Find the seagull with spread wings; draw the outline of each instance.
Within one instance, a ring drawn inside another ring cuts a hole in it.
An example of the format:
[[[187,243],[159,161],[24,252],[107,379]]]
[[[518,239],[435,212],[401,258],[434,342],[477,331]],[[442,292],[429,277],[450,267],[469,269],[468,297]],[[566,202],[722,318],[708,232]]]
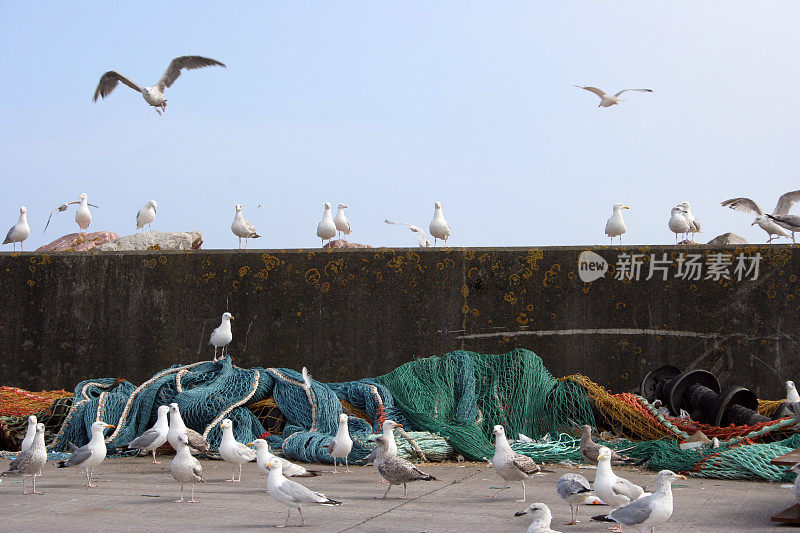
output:
[[[654,91],[650,89],[625,89],[620,91],[613,95],[611,95],[596,87],[574,85],[577,87],[591,92],[600,97],[601,101],[598,107],[609,107],[617,104],[623,100],[619,98],[624,92],[631,91],[646,92],[651,93]]]
[[[730,199],[721,203],[722,206],[727,207],[740,212],[751,213],[757,215],[752,225],[758,224],[769,235],[768,243],[775,239],[782,237],[794,237],[784,230],[785,226],[781,226],[773,217],[787,216],[794,203],[800,201],[800,190],[795,190],[781,195],[772,213],[768,214],[752,199],[743,197]]]
[[[385,218],[385,223],[389,224],[398,225],[403,225],[408,227],[410,231],[417,233],[419,247],[431,247],[431,243],[427,238],[427,236],[423,229],[418,226],[403,222],[396,222],[386,219]]]
[[[77,204],[81,204],[81,200],[65,203],[52,210],[48,218],[48,220],[44,228],[43,233],[45,232],[54,214],[66,211],[69,205]],[[88,206],[98,208],[99,206],[86,202]]]
[[[93,98],[93,102],[97,101],[98,97],[105,98],[116,88],[117,84],[121,82],[141,94],[147,103],[155,108],[156,112],[160,115],[165,111],[167,100],[164,94],[164,90],[170,87],[180,75],[183,69],[188,70],[210,66],[227,66],[214,59],[198,56],[182,56],[173,59],[157,84],[147,87],[143,87],[115,71],[107,71],[100,79]]]

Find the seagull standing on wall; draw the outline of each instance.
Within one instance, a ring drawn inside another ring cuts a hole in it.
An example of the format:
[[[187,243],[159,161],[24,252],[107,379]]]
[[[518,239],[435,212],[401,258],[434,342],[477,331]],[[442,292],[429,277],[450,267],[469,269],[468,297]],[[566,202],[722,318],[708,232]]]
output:
[[[650,89],[625,89],[620,91],[613,95],[611,95],[596,87],[574,85],[577,87],[593,93],[600,97],[601,101],[598,107],[609,107],[615,105],[624,100],[618,97],[625,92],[630,91],[646,92],[650,93],[654,92]]]
[[[150,200],[137,212],[136,221],[136,225],[137,229],[142,229],[146,224],[152,232],[151,224],[155,219],[157,208],[157,202],[154,200]]]
[[[611,244],[613,244],[613,238],[619,236],[621,245],[622,241],[621,237],[626,231],[626,226],[622,216],[621,209],[631,209],[620,202],[613,205],[613,211],[612,215],[608,220],[605,227],[605,234],[611,238]]]
[[[79,227],[82,232],[88,232],[88,228],[92,220],[92,216],[88,204],[88,196],[83,192],[78,198],[80,203],[75,215],[75,221],[79,226]]]
[[[699,220],[692,213],[690,204],[687,200],[676,206],[682,208],[684,211],[684,215],[687,220],[689,224],[689,232],[693,233],[692,242],[694,239],[694,234],[697,233],[702,232]]]
[[[351,235],[351,227],[349,222],[346,216],[344,211],[348,206],[339,202],[337,212],[334,221],[336,228],[339,233],[339,238],[342,239],[341,234],[347,235]]]
[[[253,224],[248,221],[243,217],[241,205],[235,205],[235,217],[231,227],[232,232],[239,238],[239,247],[241,250],[241,241],[243,237],[245,240],[245,249],[247,248],[248,238],[258,238],[261,236],[257,233]]]
[[[232,340],[232,333],[230,321],[235,318],[228,312],[225,312],[222,316],[220,326],[214,329],[210,337],[209,343],[215,347],[214,358],[214,362],[218,362],[217,353],[217,349],[222,347],[222,353],[219,359],[224,359],[226,351],[225,349]]]
[[[23,241],[29,237],[31,231],[27,221],[27,207],[21,206],[18,221],[15,225],[10,228],[3,242],[3,244],[13,243],[14,251],[16,250],[16,243],[19,242],[22,250],[23,250]]]
[[[441,202],[436,201],[433,219],[429,226],[429,232],[435,239],[434,246],[439,238],[445,241],[445,246],[450,234],[450,229],[443,215]]]
[[[671,231],[675,233],[676,243],[678,243],[678,235],[688,233],[690,226],[688,219],[685,217],[686,211],[681,207],[673,207],[671,211],[671,216],[668,223],[668,226]]]
[[[180,75],[183,68],[187,70],[211,66],[226,66],[222,63],[214,59],[198,56],[182,56],[172,60],[157,84],[149,87],[143,87],[115,71],[108,71],[101,77],[93,97],[93,102],[97,101],[98,97],[105,98],[116,88],[117,84],[121,82],[141,94],[146,102],[155,109],[160,116],[168,104],[164,94],[165,89],[170,87]]]
[[[331,204],[327,202],[324,205],[324,212],[323,217],[317,228],[317,236],[322,239],[323,247],[325,239],[329,241],[336,236],[337,228],[335,223],[331,214]]]
[[[65,203],[56,208],[52,210],[48,218],[48,220],[43,230],[43,234],[48,227],[53,215],[57,213],[63,212],[67,210],[69,205],[80,204],[81,202],[80,200],[76,201]],[[98,206],[87,202],[87,206],[97,208]]]

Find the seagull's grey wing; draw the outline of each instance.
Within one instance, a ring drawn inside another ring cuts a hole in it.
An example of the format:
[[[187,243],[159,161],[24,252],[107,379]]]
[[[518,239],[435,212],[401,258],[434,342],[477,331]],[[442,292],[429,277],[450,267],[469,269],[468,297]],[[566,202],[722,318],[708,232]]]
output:
[[[592,491],[588,481],[584,476],[577,474],[566,474],[557,481],[557,492],[560,497],[564,499],[571,495]]]
[[[216,60],[199,56],[181,56],[172,60],[158,83],[159,88],[163,91],[165,87],[170,87],[180,75],[182,69],[190,70],[215,65],[224,67],[227,66]]]
[[[412,224],[403,222],[397,222],[386,219],[383,221],[388,224],[399,225],[404,225],[410,227],[412,227]]]
[[[541,471],[541,467],[531,458],[520,454],[514,454],[512,461],[515,466],[521,471],[528,475],[537,473]]]
[[[87,205],[92,207],[99,208],[99,206],[89,203],[87,203]],[[72,202],[75,203],[80,203],[78,202]]]
[[[146,448],[149,446],[159,437],[160,433],[158,430],[152,428],[147,430],[138,437],[133,440],[128,444],[127,449],[141,449]]]
[[[331,454],[334,450],[336,446],[336,442],[335,438],[332,438],[327,446],[328,453]]]
[[[235,452],[249,461],[255,460],[257,456],[256,450],[252,449],[241,443],[236,442]]]
[[[323,494],[314,492],[300,484],[290,480],[286,480],[280,487],[280,490],[294,502],[299,503],[321,503],[329,500]]]
[[[8,472],[17,472],[21,466],[23,466],[26,462],[30,461],[32,454],[31,448],[28,448],[27,450],[18,454],[14,460],[10,463],[8,468]]]
[[[104,98],[114,90],[119,82],[123,83],[136,91],[141,93],[141,87],[130,79],[114,71],[107,71],[101,78],[94,94],[93,101],[94,103],[100,97]]]
[[[193,457],[191,458],[195,460],[194,461],[192,465],[193,472],[196,476],[202,480],[202,467],[199,461]]]
[[[79,448],[64,462],[64,466],[66,467],[79,465],[85,461],[93,455],[93,451],[90,449],[88,444],[84,446]]]
[[[2,244],[6,244],[11,242],[12,234],[16,228],[16,224],[9,229],[5,238]]]
[[[574,85],[577,87],[591,92],[597,95],[602,98],[606,93],[601,89],[595,87],[589,86],[584,86]]]
[[[654,91],[650,89],[625,89],[620,91],[615,94],[615,97],[618,97],[625,92],[630,91],[647,92],[651,93]]]
[[[375,461],[374,460],[378,457],[378,446],[375,446],[368,456],[365,457],[363,461],[365,465]]]
[[[209,450],[209,444],[200,434],[194,430],[187,428],[186,433],[188,439],[188,443],[190,447],[202,452],[205,452]]]
[[[772,214],[784,215],[788,213],[794,203],[800,201],[800,189],[795,191],[787,192],[780,197],[774,210]]]
[[[800,216],[796,215],[766,215],[779,222],[793,226],[800,227]]]
[[[643,488],[623,478],[618,477],[616,482],[612,486],[612,491],[617,494],[625,496],[632,501],[640,497],[644,492]]]
[[[56,208],[52,210],[49,216],[46,224],[44,228],[43,233],[45,232],[51,220],[52,216],[58,212],[62,212],[66,210],[70,204],[75,203],[80,203],[78,202],[69,202],[71,203],[67,203],[63,204]]]
[[[763,215],[764,213],[763,209],[754,201],[749,198],[739,197],[741,198],[733,198],[720,203],[724,207],[728,207],[734,210],[745,213],[752,213],[758,215]]]
[[[624,525],[629,526],[641,524],[647,520],[653,511],[652,505],[653,503],[652,498],[646,497],[630,503],[609,513],[608,517]]]

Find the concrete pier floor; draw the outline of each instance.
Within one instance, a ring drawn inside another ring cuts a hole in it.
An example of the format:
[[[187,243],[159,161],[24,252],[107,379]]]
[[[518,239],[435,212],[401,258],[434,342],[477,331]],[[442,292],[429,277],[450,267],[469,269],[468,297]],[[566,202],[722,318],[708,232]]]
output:
[[[48,462],[36,486],[46,494],[23,496],[20,476],[5,476],[0,483],[0,531],[50,531],[69,532],[110,531],[116,533],[150,531],[250,531],[284,524],[287,509],[266,494],[266,477],[259,474],[254,463],[245,465],[241,483],[225,482],[232,472],[229,464],[218,461],[202,461],[206,483],[198,485],[195,496],[199,503],[176,503],[179,486],[168,473],[172,456],[159,456],[163,464],[153,465],[148,457],[107,459],[96,471],[98,488],[86,488],[84,473],[73,468],[60,469]],[[589,521],[589,517],[607,511],[609,507],[581,505],[578,526],[563,526],[569,518],[569,507],[555,494],[555,482],[564,472],[577,471],[593,481],[595,470],[547,466],[556,472],[537,476],[527,482],[527,504],[513,501],[522,496],[519,482],[493,500],[491,496],[503,483],[493,470],[480,463],[421,464],[423,470],[437,477],[440,481],[412,483],[408,488],[408,499],[402,500],[402,487],[393,487],[386,500],[375,499],[385,491],[374,466],[352,467],[353,473],[331,474],[331,465],[314,465],[325,473],[319,477],[295,479],[308,487],[345,503],[341,506],[305,508],[307,532],[470,532],[474,531],[525,532],[530,521],[524,516],[516,519],[513,514],[535,501],[549,504],[554,516],[551,528],[564,532],[606,532],[608,525]],[[674,490],[675,512],[662,531],[699,532],[764,532],[780,527],[769,517],[794,503],[793,491],[775,483],[713,480],[691,478],[678,481]],[[618,473],[648,487],[654,487],[654,473],[637,469],[617,468]],[[299,515],[293,510],[290,525],[299,523]],[[0,460],[0,467],[4,471],[9,461]]]

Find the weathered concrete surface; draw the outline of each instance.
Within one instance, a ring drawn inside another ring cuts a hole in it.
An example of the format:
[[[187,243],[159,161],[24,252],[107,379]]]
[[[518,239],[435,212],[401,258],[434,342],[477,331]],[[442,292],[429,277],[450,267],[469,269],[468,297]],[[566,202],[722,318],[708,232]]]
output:
[[[98,488],[86,489],[84,473],[71,469],[57,469],[51,462],[45,466],[36,488],[46,492],[40,496],[23,496],[18,477],[6,477],[0,485],[2,531],[126,532],[157,531],[244,531],[284,524],[287,509],[265,493],[266,482],[252,462],[245,465],[241,483],[227,483],[231,470],[229,464],[218,461],[201,461],[208,483],[199,485],[195,495],[199,503],[174,503],[180,489],[169,473],[170,456],[164,456],[162,465],[153,465],[148,458],[107,459],[96,471],[101,474]],[[400,499],[402,487],[393,487],[386,500],[375,499],[386,490],[373,467],[352,467],[353,474],[328,474],[299,480],[307,486],[342,502],[343,506],[306,508],[307,532],[422,532],[463,533],[469,531],[524,532],[531,520],[512,515],[528,506],[514,501],[522,496],[519,482],[493,500],[491,496],[503,483],[491,468],[478,464],[424,464],[422,468],[440,481],[410,483],[407,500]],[[772,483],[692,479],[675,483],[673,518],[658,532],[765,532],[775,528],[768,518],[793,503],[793,491]],[[608,525],[588,521],[589,516],[609,511],[605,506],[579,506],[579,525],[562,526],[569,518],[569,507],[556,496],[554,481],[568,469],[553,466],[554,473],[538,476],[526,482],[528,502],[544,502],[553,510],[553,529],[578,533],[605,531]],[[620,468],[621,475],[646,486],[654,487],[654,474]],[[595,470],[578,470],[591,481]],[[295,510],[289,524],[299,523],[299,516]],[[330,465],[318,465],[319,469],[330,472]],[[5,467],[9,461],[1,460],[0,466]]]
[[[230,352],[239,366],[308,366],[318,380],[337,381],[382,374],[410,360],[463,348],[485,353],[503,353],[517,346],[536,351],[556,377],[579,372],[616,391],[635,389],[648,371],[663,364],[705,368],[718,374],[722,383],[749,386],[762,398],[782,398],[784,380],[800,376],[798,345],[800,338],[800,254],[797,247],[781,245],[735,247],[681,246],[591,248],[610,264],[605,277],[589,283],[581,281],[577,258],[586,248],[292,250],[218,250],[181,252],[33,253],[0,253],[0,383],[34,389],[73,388],[79,380],[96,377],[123,377],[139,384],[170,365],[210,358],[214,352],[207,339],[226,309],[235,316]],[[751,273],[738,280],[732,264],[727,270],[732,279],[705,279],[718,253],[760,258],[758,278]],[[640,280],[617,280],[625,254],[642,254]],[[698,280],[675,277],[690,259],[703,268]],[[647,281],[651,259],[663,260],[667,281],[659,270]]]

